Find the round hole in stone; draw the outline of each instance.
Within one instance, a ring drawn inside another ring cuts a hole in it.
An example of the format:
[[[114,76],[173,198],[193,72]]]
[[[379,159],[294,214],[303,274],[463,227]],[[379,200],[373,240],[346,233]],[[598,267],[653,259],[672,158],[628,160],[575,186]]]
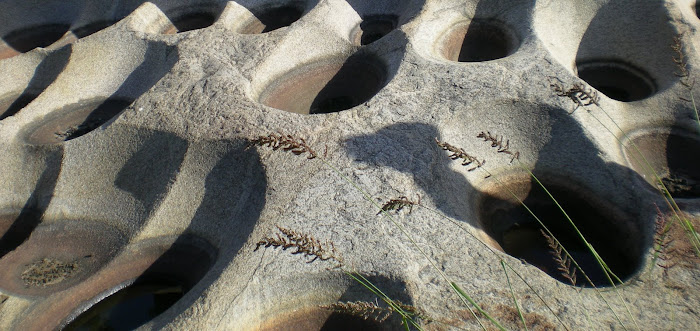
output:
[[[118,291],[114,294],[97,303],[69,324],[62,330],[94,330],[98,329],[117,330],[133,330],[161,314],[181,298],[184,294],[182,285],[168,280],[145,282],[130,285]]]
[[[515,193],[544,224],[567,250],[586,273],[596,287],[612,286],[595,258],[564,215],[544,190],[528,181],[513,180],[501,187],[495,187],[484,192],[477,204],[480,222],[487,234],[497,242],[502,250],[514,257],[524,260],[540,269],[558,281],[571,285],[571,281],[561,274],[553,249],[542,232],[543,228],[531,214],[516,200],[512,197],[511,192]],[[639,236],[638,231],[619,213],[601,201],[597,201],[589,194],[582,194],[573,189],[543,180],[544,184],[571,218],[588,242],[592,245],[614,273],[623,281],[631,278],[641,266],[643,252],[638,240]],[[571,267],[569,272],[576,275],[575,286],[590,287],[580,270]]]
[[[125,238],[120,231],[104,223],[93,221],[59,221],[37,226],[28,237],[19,227],[32,228],[38,221],[38,214],[32,214],[29,219],[23,220],[18,218],[12,226],[21,222],[15,231],[12,227],[3,237],[14,236],[19,245],[0,259],[0,287],[4,292],[24,296],[47,296],[70,288],[82,282],[107,264],[125,243]]]
[[[467,62],[477,62],[493,60],[505,57],[511,54],[517,49],[519,41],[513,32],[503,24],[494,20],[482,20],[476,19],[469,22],[458,23],[446,32],[440,40],[439,47],[439,52],[447,59],[452,61]]]
[[[237,32],[243,34],[257,34],[270,32],[290,25],[298,20],[303,16],[304,12],[303,8],[297,4],[283,6],[266,8],[254,12],[253,15]]]
[[[162,33],[167,34],[173,34],[185,32],[194,30],[201,29],[208,27],[215,23],[218,18],[215,14],[208,12],[195,12],[182,15],[172,20],[172,24]]]
[[[382,322],[369,318],[365,318],[345,313],[335,312],[319,307],[314,307],[299,310],[276,317],[274,321],[268,322],[257,329],[263,331],[293,331],[298,330],[321,331],[341,331],[364,330],[371,331],[396,330],[399,325],[393,325],[392,321],[388,320]]]
[[[670,130],[655,130],[633,136],[624,146],[623,151],[632,168],[640,174],[654,188],[661,187],[656,178],[655,174],[659,176],[664,185],[674,198],[689,199],[695,199],[700,197],[700,155],[700,141],[695,134],[674,128]],[[650,173],[647,169],[644,159],[648,161],[655,173]],[[644,158],[637,153],[634,145],[638,148]]]
[[[590,85],[608,97],[612,99],[624,102],[630,102],[644,99],[654,94],[656,89],[652,79],[643,71],[623,63],[612,61],[588,61],[577,64],[578,76]]]
[[[101,21],[90,23],[74,29],[72,31],[78,39],[86,37],[102,30],[114,24],[116,21],[105,20],[107,21]]]
[[[99,288],[113,282],[119,284],[89,300],[89,304],[80,308],[69,317],[64,324],[66,330],[101,329],[132,330],[160,316],[173,306],[205,276],[216,259],[216,250],[203,240],[189,235],[184,235],[168,247],[166,242],[147,242],[138,244],[130,248],[127,253],[114,263],[110,267],[95,284],[86,284],[90,287]]]
[[[40,47],[47,47],[61,38],[70,28],[70,26],[65,24],[49,24],[45,25],[41,25],[11,32],[1,38],[8,44],[8,45],[18,52],[23,53],[30,51],[35,48]]]
[[[0,98],[0,120],[1,120],[14,115],[34,100],[38,95],[33,93],[22,93],[18,94],[14,94],[8,97]]]
[[[395,29],[396,29],[398,21],[398,17],[394,15],[371,15],[366,17],[365,17],[361,23],[353,29],[351,39],[355,45],[368,45],[380,39]]]
[[[329,61],[312,64],[288,73],[265,88],[259,99],[260,102],[268,106],[287,111],[302,114],[316,114],[337,112],[355,107],[369,100],[385,85],[387,77],[387,70],[382,61],[376,57],[365,53],[351,56],[344,63]]]
[[[29,209],[24,209],[20,211],[7,210],[0,212],[0,258],[12,251],[24,242],[29,237],[31,233],[38,225],[41,221],[41,213],[35,210]]]
[[[36,145],[41,145],[58,143],[77,138],[90,132],[96,128],[102,125],[121,112],[131,104],[132,100],[114,98],[116,99],[95,99],[78,102],[78,103],[66,106],[56,111],[45,119],[28,130],[27,142]]]

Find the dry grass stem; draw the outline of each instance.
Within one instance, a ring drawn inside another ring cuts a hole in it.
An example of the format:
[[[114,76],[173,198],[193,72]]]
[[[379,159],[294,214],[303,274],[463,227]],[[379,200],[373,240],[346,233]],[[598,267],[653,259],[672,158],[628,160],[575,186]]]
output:
[[[417,202],[410,200],[405,196],[398,197],[400,198],[390,200],[382,206],[381,210],[376,214],[378,215],[384,212],[392,211],[393,210],[397,212],[401,211],[405,207],[409,207],[409,215],[412,211],[412,206],[420,204],[420,196],[418,196],[418,200]]]
[[[562,246],[554,240],[554,238],[550,236],[544,231],[540,230],[542,234],[545,238],[549,247],[550,247],[552,251],[552,255],[554,259],[557,263],[557,268],[560,272],[562,276],[570,282],[572,286],[576,286],[577,281],[576,272],[576,268],[572,266],[572,261],[568,256],[564,254]]]
[[[559,82],[551,82],[550,85],[554,90],[557,96],[566,97],[576,104],[574,109],[569,113],[571,114],[577,110],[580,106],[587,107],[585,106],[595,105],[599,106],[599,97],[596,91],[588,87],[582,83],[575,83],[572,88],[567,89]]]
[[[690,73],[687,67],[687,63],[683,51],[682,35],[679,35],[673,38],[673,43],[671,46],[672,50],[677,54],[672,59],[679,71],[674,73],[676,76],[680,78],[680,82],[687,88],[692,90],[694,83],[690,81]],[[689,100],[681,98],[686,101],[691,102],[691,100]]]
[[[517,159],[519,160],[520,153],[517,151],[514,152],[510,150],[509,140],[506,140],[505,145],[503,142],[503,137],[501,136],[491,134],[488,130],[487,132],[482,132],[477,135],[477,138],[481,138],[485,141],[491,142],[491,147],[497,148],[497,152],[506,154],[511,156],[511,163]]]
[[[435,139],[437,145],[444,150],[448,151],[452,153],[449,157],[454,160],[461,159],[464,167],[473,164],[475,165],[467,171],[472,171],[483,166],[486,161],[484,160],[480,161],[475,157],[472,156],[465,152],[462,148],[458,148],[446,142],[440,142],[436,137]]]
[[[277,134],[270,134],[267,136],[261,136],[255,139],[250,140],[246,149],[250,148],[255,145],[260,146],[265,146],[270,147],[274,150],[283,149],[281,150],[291,152],[296,155],[307,154],[307,159],[313,159],[317,157],[317,153],[309,147],[304,139],[295,137],[291,135]]]
[[[336,312],[350,315],[360,317],[366,320],[373,320],[380,323],[388,319],[392,313],[398,313],[392,306],[382,307],[373,302],[357,301],[355,302],[340,302],[322,306],[320,307],[326,309]],[[433,321],[429,318],[417,308],[413,306],[404,304],[400,302],[393,300],[393,304],[400,308],[403,312],[408,314],[415,318],[418,318],[428,323]]]
[[[655,264],[664,269],[664,274],[668,275],[668,270],[677,265],[674,256],[676,252],[671,246],[674,240],[668,235],[671,229],[669,221],[663,214],[656,205],[657,215],[655,223],[654,248],[658,258]]]
[[[333,243],[329,241],[322,242],[315,238],[309,235],[299,233],[295,231],[277,226],[278,230],[282,233],[278,233],[276,237],[265,237],[256,244],[254,251],[257,251],[262,245],[266,248],[271,247],[275,248],[280,247],[284,250],[291,248],[296,249],[291,254],[302,254],[306,257],[313,258],[306,263],[311,263],[317,260],[325,261],[332,260],[338,263],[338,267],[342,266],[342,260]]]

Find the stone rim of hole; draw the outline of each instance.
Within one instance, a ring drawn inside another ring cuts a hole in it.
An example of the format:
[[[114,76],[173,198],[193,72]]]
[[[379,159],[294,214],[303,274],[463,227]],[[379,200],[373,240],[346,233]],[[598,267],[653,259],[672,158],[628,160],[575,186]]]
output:
[[[31,308],[30,314],[36,314],[36,318],[18,321],[17,329],[26,329],[49,328],[63,329],[72,321],[91,307],[121,289],[125,288],[134,283],[145,283],[156,280],[169,280],[183,286],[183,296],[169,308],[187,303],[182,301],[190,292],[204,290],[197,285],[206,277],[217,261],[219,250],[203,238],[192,234],[183,234],[178,237],[172,236],[150,238],[126,245],[109,263],[87,279],[68,290],[47,297]],[[177,312],[169,313],[170,308],[151,320],[170,319],[176,317]]]
[[[42,145],[57,144],[81,137],[89,133],[102,126],[114,118],[118,117],[134,100],[127,98],[112,97],[110,98],[96,98],[84,100],[71,104],[63,106],[54,111],[49,115],[29,125],[24,132],[25,142],[31,145]]]
[[[346,58],[336,58],[321,60],[295,68],[286,72],[268,83],[256,99],[260,103],[270,107],[289,112],[306,115],[339,112],[353,108],[373,98],[388,82],[388,66],[381,58],[370,52],[360,52]],[[349,88],[353,90],[351,94],[341,92]],[[357,67],[364,69],[356,71]]]
[[[11,31],[0,37],[3,43],[0,43],[0,60],[12,57],[24,53],[26,53],[38,48],[46,48],[58,41],[70,30],[70,24],[57,22],[55,23],[47,23],[24,27]]]
[[[496,60],[508,57],[517,52],[522,42],[516,31],[506,23],[500,20],[493,18],[482,19],[476,17],[475,19],[458,21],[451,25],[448,29],[441,33],[435,46],[435,50],[443,59],[454,62],[468,63],[473,62],[484,62]],[[473,49],[481,48],[484,44],[489,45],[488,54],[480,54],[468,53]],[[495,37],[498,43],[494,43],[491,37]]]
[[[199,4],[201,5],[184,6],[164,11],[169,22],[160,29],[160,34],[171,35],[189,32],[208,28],[216,24],[224,8],[221,4]]]
[[[350,41],[356,46],[365,46],[377,41],[398,28],[399,26],[399,16],[394,14],[374,14],[363,16],[361,21],[350,31]],[[368,24],[369,26],[363,28],[363,24]],[[378,26],[378,31],[373,29]],[[385,26],[391,26],[387,29]],[[371,32],[371,35],[366,33]]]
[[[650,75],[642,69],[618,60],[592,59],[594,60],[576,61],[576,73],[578,77],[607,97],[614,100],[622,102],[631,102],[643,100],[652,97],[657,93],[658,89],[656,84]],[[611,82],[619,82],[613,86],[602,85],[602,82]]]
[[[285,3],[274,5],[268,5],[250,9],[250,11],[246,17],[242,19],[235,30],[236,33],[248,35],[253,35],[264,34],[278,30],[285,27],[289,27],[303,17],[309,10],[308,5],[308,1],[286,1]],[[278,15],[282,16],[281,19]]]
[[[489,240],[487,244],[517,259],[521,259],[534,266],[552,278],[567,285],[572,285],[559,271],[550,247],[540,232],[541,226],[513,197],[511,192],[515,193],[548,227],[570,252],[592,280],[597,287],[610,287],[611,285],[603,275],[598,264],[555,204],[527,174],[505,174],[501,181],[503,185],[495,183],[481,189],[474,201],[479,225]],[[587,189],[573,183],[570,178],[561,178],[550,175],[537,176],[572,218],[581,232],[624,283],[629,282],[642,270],[645,252],[642,243],[634,240],[641,232],[641,228],[625,213],[611,203],[603,200]],[[590,287],[580,272],[578,272],[576,287]],[[554,217],[562,222],[551,222]],[[596,211],[592,217],[591,211]]]
[[[620,146],[621,151],[629,167],[639,174],[639,184],[653,194],[660,194],[652,174],[648,175],[644,172],[644,167],[635,160],[633,155],[637,154],[632,144],[638,147],[667,187],[674,199],[682,200],[686,203],[700,203],[700,174],[693,164],[698,165],[691,159],[699,155],[685,152],[692,150],[687,144],[691,144],[700,150],[700,140],[693,131],[697,129],[689,129],[676,125],[669,126],[659,126],[637,129],[628,133]],[[669,153],[673,153],[675,166],[684,170],[678,171],[672,171],[669,167]],[[669,146],[671,136],[679,140],[673,140],[673,151],[669,151]],[[655,154],[663,153],[664,157],[653,157],[644,152]],[[695,169],[695,173],[686,173],[691,171]],[[643,141],[648,138],[652,141]],[[638,160],[643,163],[643,160]]]

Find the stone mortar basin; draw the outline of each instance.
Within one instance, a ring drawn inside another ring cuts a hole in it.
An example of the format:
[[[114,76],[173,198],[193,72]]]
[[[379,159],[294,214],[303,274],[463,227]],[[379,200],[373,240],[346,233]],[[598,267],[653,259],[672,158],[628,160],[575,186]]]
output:
[[[634,1],[610,0],[560,1],[539,0],[204,0],[164,1],[10,0],[0,2],[0,281],[0,330],[76,329],[102,324],[116,329],[241,330],[403,330],[400,317],[358,316],[323,308],[338,302],[361,301],[385,305],[350,276],[348,270],[367,278],[390,297],[420,310],[426,317],[417,324],[427,330],[492,328],[482,312],[474,316],[449,284],[453,282],[506,329],[523,329],[514,297],[529,329],[695,329],[700,322],[699,260],[682,226],[658,230],[658,219],[671,219],[678,210],[696,227],[700,225],[700,126],[690,98],[700,59],[700,21],[695,0]],[[343,265],[257,244],[266,237],[275,237],[279,226],[333,245]],[[579,271],[575,285],[560,269],[540,225],[519,202],[531,208],[591,277],[588,284]],[[530,172],[545,184],[619,279],[613,288],[593,256]],[[303,139],[318,157],[249,144],[251,139],[279,133]],[[436,144],[435,139],[458,147],[474,158],[463,165]],[[414,206],[381,214],[382,204],[401,197],[421,204]],[[676,198],[670,208],[656,185],[661,181]]]

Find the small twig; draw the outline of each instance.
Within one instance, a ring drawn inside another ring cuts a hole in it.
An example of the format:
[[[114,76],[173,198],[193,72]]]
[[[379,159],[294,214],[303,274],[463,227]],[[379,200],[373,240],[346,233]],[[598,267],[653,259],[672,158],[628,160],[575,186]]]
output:
[[[549,247],[551,248],[553,257],[558,266],[556,267],[560,272],[562,276],[570,282],[572,286],[576,286],[577,281],[576,272],[576,268],[572,266],[572,262],[569,256],[563,253],[563,250],[561,244],[555,241],[553,237],[548,235],[545,231],[540,229],[541,233],[545,238]]]
[[[517,151],[514,152],[510,150],[510,145],[509,140],[506,140],[505,144],[503,144],[503,137],[501,136],[491,134],[489,131],[483,132],[483,131],[477,135],[477,138],[481,138],[485,141],[491,142],[491,147],[497,148],[497,152],[506,154],[511,156],[511,160],[510,163],[517,159],[519,160],[520,153]]]
[[[309,147],[303,138],[297,138],[291,135],[275,134],[270,134],[267,136],[259,136],[258,138],[249,140],[246,150],[256,145],[270,147],[274,150],[283,149],[281,150],[291,152],[296,155],[307,153],[307,159],[313,159],[317,157],[316,152]]]
[[[275,248],[280,247],[284,250],[291,248],[297,249],[291,254],[302,254],[306,257],[314,257],[306,263],[311,263],[317,260],[325,261],[329,260],[333,260],[337,262],[339,268],[343,263],[333,243],[329,241],[321,242],[315,238],[309,235],[299,233],[295,231],[277,226],[282,235],[279,234],[275,237],[265,237],[256,244],[254,251],[257,251],[262,245],[266,248],[271,247]]]
[[[552,81],[550,85],[554,90],[557,96],[566,97],[576,104],[575,108],[568,114],[573,114],[580,106],[587,107],[585,106],[595,105],[599,106],[599,97],[596,91],[579,82],[574,84],[571,88],[567,89],[559,82]]]
[[[449,157],[454,160],[462,159],[462,166],[467,166],[471,164],[475,164],[476,165],[466,171],[473,171],[481,167],[485,164],[485,160],[480,161],[475,157],[472,156],[465,152],[462,148],[458,148],[446,142],[441,142],[435,137],[435,141],[439,147],[443,149],[452,153]]]
[[[412,211],[413,206],[420,204],[420,194],[417,202],[410,200],[405,196],[402,196],[396,199],[392,199],[383,205],[381,209],[377,214],[378,215],[384,212],[392,211],[393,210],[397,212],[401,211],[405,207],[409,206],[409,215]]]

